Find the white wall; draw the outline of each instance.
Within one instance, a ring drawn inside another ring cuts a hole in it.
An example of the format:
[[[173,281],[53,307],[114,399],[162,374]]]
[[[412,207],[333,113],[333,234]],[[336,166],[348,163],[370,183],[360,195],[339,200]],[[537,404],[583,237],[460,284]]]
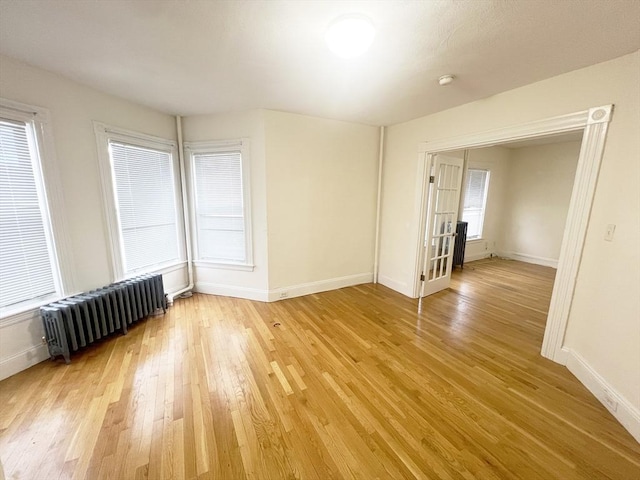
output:
[[[606,143],[565,339],[565,346],[583,359],[589,370],[622,399],[627,410],[634,412],[636,421],[640,421],[640,288],[640,206],[638,200],[640,185],[640,136],[637,129],[640,124],[640,53],[636,52],[611,61],[588,67],[445,111],[388,128],[384,176],[380,273],[380,280],[389,279],[389,285],[411,296],[413,281],[411,277],[415,260],[417,229],[415,206],[417,193],[418,142],[450,138],[584,110],[591,107],[613,103],[615,108]],[[614,242],[608,242],[603,239],[606,226],[609,222],[617,225]]]
[[[372,280],[378,159],[379,129],[375,127],[265,110],[265,129],[267,168],[267,201],[269,232],[269,284],[273,299],[286,292],[290,296]]]
[[[506,179],[510,150],[502,147],[488,147],[469,150],[467,160],[468,168],[484,169],[490,171],[489,189],[487,193],[487,202],[482,237],[481,239],[468,241],[465,250],[465,262],[481,259],[497,253],[502,232],[502,222],[504,215]]]
[[[186,117],[183,122],[184,141],[204,141],[237,139],[245,137],[249,139],[250,145],[251,205],[254,271],[245,271],[199,266],[195,267],[196,290],[204,293],[234,296],[266,301],[268,297],[267,221],[266,198],[266,164],[264,144],[264,125],[263,110],[253,110],[247,112]]]
[[[378,128],[276,112],[256,111],[184,118],[183,125],[184,141],[201,141],[248,137],[250,141],[253,251],[255,268],[251,272],[203,267],[195,267],[197,291],[265,300],[280,299],[283,288],[293,296],[368,281],[372,278],[378,146]],[[93,121],[170,139],[176,138],[175,118],[94,90],[49,72],[3,57],[0,66],[0,88],[3,98],[47,108],[51,113],[58,169],[62,180],[65,219],[73,258],[72,269],[77,281],[68,291],[74,292],[87,290],[113,282],[107,229],[105,224]],[[41,345],[42,327],[37,312],[33,311],[0,322],[0,379],[11,375],[47,357],[46,349]],[[187,284],[186,268],[165,275],[166,291],[175,291]],[[267,157],[265,149],[265,115],[270,131],[269,180],[270,195],[267,199]],[[267,206],[269,200],[274,244],[270,251],[267,246]],[[274,265],[271,278],[268,269],[270,259]]]
[[[97,91],[46,71],[0,56],[0,94],[3,98],[45,108],[50,111],[57,163],[63,191],[66,230],[73,255],[72,262],[75,285],[70,286],[70,291],[83,291],[113,282],[106,225],[103,219],[103,210],[96,142],[92,120],[169,139],[175,139],[176,133],[174,119],[170,116]],[[0,321],[0,378],[4,378],[47,357],[46,348],[42,346],[41,338],[44,334],[39,316],[33,312]],[[166,290],[185,284],[184,270],[165,277]]]
[[[639,52],[388,128],[384,177],[380,267],[380,280],[411,296],[416,251],[417,227],[415,207],[419,142],[452,137],[555,116],[613,102],[616,106],[607,141],[564,344],[595,379],[601,379],[623,402],[626,410],[640,412],[640,207],[637,200],[640,187],[640,91],[640,56]],[[264,242],[266,221],[254,210],[256,266],[269,265],[267,289],[274,294],[336,286],[342,278],[354,282],[371,278],[373,261],[378,132],[377,128],[269,111],[263,112],[266,195],[260,193],[260,164],[252,172],[258,183],[253,202],[266,197],[269,232]],[[172,117],[96,91],[56,75],[6,58],[0,58],[0,94],[6,98],[50,109],[62,184],[78,291],[111,282],[106,230],[103,219],[96,149],[91,120],[168,138],[176,136]],[[43,348],[38,346],[42,332],[38,319],[28,318],[0,326],[0,378],[42,358]],[[208,140],[240,135],[252,137],[252,150],[261,144],[259,114],[249,113],[242,115],[185,119],[186,140]],[[257,269],[249,281],[244,276],[235,283],[259,290],[265,288],[265,270]],[[609,222],[617,225],[614,242],[603,241],[604,229]],[[220,272],[210,272],[213,283],[223,276]],[[268,255],[258,253],[260,248],[267,248]]]
[[[553,267],[557,267],[564,230],[581,146],[580,142],[566,142],[553,144],[512,149],[508,164],[508,169],[500,255],[506,257]]]

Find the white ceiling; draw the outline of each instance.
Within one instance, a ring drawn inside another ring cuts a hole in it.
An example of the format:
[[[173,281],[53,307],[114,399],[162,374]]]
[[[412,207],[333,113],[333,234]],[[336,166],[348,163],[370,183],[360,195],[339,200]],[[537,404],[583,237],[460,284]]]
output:
[[[630,53],[640,48],[640,0],[499,0],[355,1],[164,1],[0,0],[0,53],[58,73],[85,84],[171,114],[192,115],[265,108],[378,125],[388,125],[412,119],[559,74]],[[337,16],[357,12],[369,16],[378,30],[372,49],[358,60],[343,60],[330,53],[324,43],[325,29]],[[450,72],[458,79],[447,87],[438,87],[437,77]]]

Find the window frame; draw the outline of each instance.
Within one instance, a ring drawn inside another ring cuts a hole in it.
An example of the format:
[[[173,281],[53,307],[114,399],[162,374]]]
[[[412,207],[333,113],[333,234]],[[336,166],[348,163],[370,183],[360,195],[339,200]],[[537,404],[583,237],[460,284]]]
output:
[[[486,176],[484,184],[483,200],[481,210],[479,236],[469,237],[468,233],[466,243],[481,241],[483,240],[485,218],[488,199],[489,184],[491,175],[491,171],[489,168],[477,167],[468,167],[465,173],[464,184],[465,182],[464,194],[460,211],[460,220],[465,222],[464,217],[465,210],[464,205],[467,195],[467,186],[466,184],[469,177],[469,171],[477,171],[486,172]]]
[[[189,194],[192,231],[192,243],[194,255],[194,265],[199,266],[231,270],[254,271],[252,230],[251,201],[250,149],[249,138],[234,139],[211,141],[185,142],[184,145],[188,158],[189,175],[190,183]],[[245,263],[234,262],[214,261],[201,258],[198,242],[199,235],[197,215],[195,156],[199,154],[230,152],[229,151],[239,150],[241,157],[241,167],[245,244]]]
[[[100,122],[94,122],[94,130],[97,142],[105,221],[109,237],[109,245],[111,260],[111,272],[113,281],[119,281],[134,276],[154,272],[163,272],[171,270],[175,267],[186,263],[186,256],[182,194],[177,142],[170,140],[108,125]],[[176,214],[176,220],[178,259],[170,261],[158,263],[151,266],[130,271],[125,270],[124,244],[116,197],[116,189],[115,174],[111,160],[109,149],[110,142],[124,143],[132,146],[162,151],[170,154],[173,173],[174,195],[174,206]]]
[[[41,306],[64,297],[74,291],[75,279],[73,273],[73,260],[67,231],[61,181],[55,153],[50,113],[47,109],[9,100],[0,97],[0,116],[10,121],[22,122],[28,125],[27,134],[34,149],[32,163],[35,183],[38,191],[38,196],[55,289],[51,295],[29,299],[10,306],[0,308],[0,323],[5,326],[31,317],[33,311]]]

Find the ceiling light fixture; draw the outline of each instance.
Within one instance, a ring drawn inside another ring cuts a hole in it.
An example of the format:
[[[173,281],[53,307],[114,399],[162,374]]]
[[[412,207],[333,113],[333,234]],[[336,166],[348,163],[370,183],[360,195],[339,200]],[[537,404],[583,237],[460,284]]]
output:
[[[375,29],[369,19],[360,15],[346,15],[338,18],[330,24],[325,36],[325,40],[330,50],[337,55],[343,58],[353,58],[363,54],[367,51],[373,42],[375,35]]]
[[[449,84],[453,82],[454,78],[455,78],[454,75],[449,74],[440,76],[438,82],[440,86],[444,86]]]

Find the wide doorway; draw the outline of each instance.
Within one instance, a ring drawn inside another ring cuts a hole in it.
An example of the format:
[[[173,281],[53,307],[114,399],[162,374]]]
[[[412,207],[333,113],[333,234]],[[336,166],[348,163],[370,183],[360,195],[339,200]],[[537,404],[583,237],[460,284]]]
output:
[[[560,363],[565,364],[568,352],[562,349],[565,330],[571,303],[597,177],[612,109],[611,105],[537,122],[440,142],[421,144],[421,160],[419,166],[423,187],[418,200],[419,204],[418,252],[415,272],[414,295],[419,298],[425,292],[431,294],[448,287],[455,248],[449,248],[443,253],[433,247],[433,236],[437,237],[438,245],[453,245],[456,232],[452,226],[452,215],[442,215],[437,199],[440,192],[437,180],[438,166],[450,152],[464,151],[464,162],[468,162],[468,152],[474,149],[518,142],[546,142],[554,137],[570,134],[582,137],[557,265],[558,271],[551,298],[548,319],[542,344],[542,355]],[[439,274],[437,288],[425,288],[429,278],[426,274],[436,256],[442,273],[444,264],[444,274]],[[454,212],[453,218],[457,217],[458,204],[452,210],[450,202],[444,202],[447,213]]]

